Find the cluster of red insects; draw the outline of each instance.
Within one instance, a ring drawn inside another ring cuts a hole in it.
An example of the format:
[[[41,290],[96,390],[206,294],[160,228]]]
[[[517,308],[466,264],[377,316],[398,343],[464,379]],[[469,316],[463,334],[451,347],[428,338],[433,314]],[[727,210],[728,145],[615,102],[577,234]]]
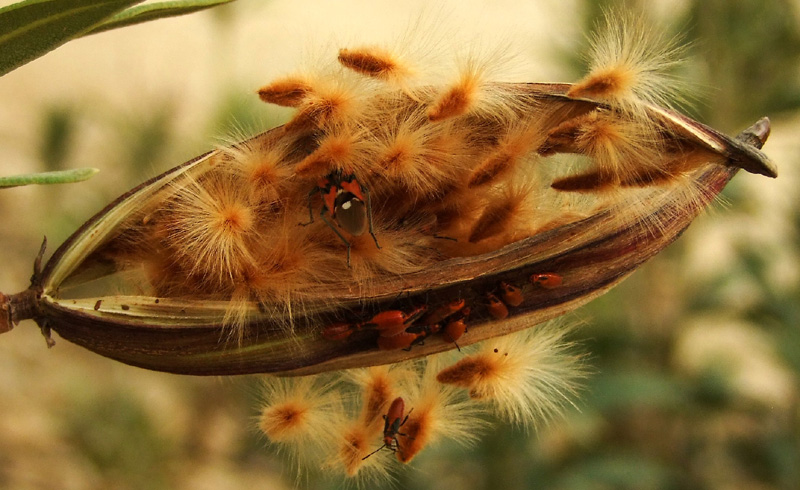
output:
[[[458,348],[457,342],[467,330],[467,321],[472,309],[464,299],[456,299],[428,312],[427,305],[417,306],[406,312],[399,310],[388,310],[377,313],[367,320],[359,322],[338,322],[330,324],[323,328],[322,335],[325,339],[333,341],[349,339],[354,332],[369,331],[377,333],[377,346],[382,350],[409,349],[415,344],[423,342],[428,336],[440,333],[445,341],[455,343]],[[518,307],[525,301],[521,288],[502,281],[499,285],[499,293],[489,292],[485,294],[485,303],[481,304],[493,319],[501,320],[509,316],[509,307]],[[530,281],[534,286],[550,289],[560,286],[563,280],[561,276],[555,273],[537,273],[530,276]]]

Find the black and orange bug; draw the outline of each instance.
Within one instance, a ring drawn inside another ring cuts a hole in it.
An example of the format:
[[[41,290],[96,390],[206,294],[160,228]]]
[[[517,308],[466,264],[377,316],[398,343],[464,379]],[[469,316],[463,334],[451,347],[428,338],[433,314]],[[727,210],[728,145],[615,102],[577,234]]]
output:
[[[309,222],[302,224],[306,225],[314,222],[312,203],[313,194],[319,193],[322,197],[323,205],[318,216],[331,228],[347,247],[347,265],[350,266],[351,244],[338,228],[344,230],[347,234],[357,237],[362,235],[368,231],[372,237],[377,248],[381,249],[374,231],[370,193],[368,188],[359,182],[354,174],[345,174],[338,168],[320,179],[315,188],[310,191],[308,196]]]
[[[390,337],[402,333],[426,311],[427,307],[423,305],[413,309],[407,313],[400,310],[387,310],[376,314],[368,320],[363,322],[338,322],[330,324],[323,328],[322,335],[326,340],[343,340],[347,338],[355,331],[367,329],[373,329],[378,331],[382,337]]]
[[[414,327],[413,331],[406,330],[401,332],[390,335],[386,335],[383,331],[376,341],[380,350],[394,350],[401,349],[410,350],[415,343],[420,343],[426,338],[431,335],[439,332],[442,327],[438,324],[424,325],[421,327]]]
[[[426,304],[413,309],[408,313],[398,310],[388,310],[377,314],[363,325],[367,328],[372,328],[380,332],[380,336],[391,336],[402,332],[419,318],[427,309]]]
[[[433,324],[438,323],[463,309],[466,303],[464,299],[457,299],[435,309],[422,318],[421,323],[426,324]]]
[[[494,318],[499,320],[507,317],[509,313],[507,306],[495,295],[492,293],[488,293],[486,296],[488,302],[487,307],[489,314]]]
[[[460,351],[457,341],[467,330],[466,320],[470,313],[470,308],[465,306],[456,316],[449,319],[444,328],[442,335],[445,341],[454,343],[459,351]]]
[[[413,410],[413,408],[404,416],[404,401],[402,397],[397,397],[392,402],[386,414],[384,416],[383,445],[363,458],[365,460],[382,449],[387,448],[393,452],[397,451],[399,444],[397,436],[405,436],[406,434],[400,432],[400,428],[405,424]]]
[[[544,288],[548,289],[552,289],[561,286],[563,282],[563,279],[561,275],[554,273],[537,273],[532,275],[531,275],[530,279],[533,284],[538,285]]]
[[[501,293],[501,297],[504,303],[509,306],[516,307],[522,303],[524,299],[520,288],[505,282],[500,282]]]

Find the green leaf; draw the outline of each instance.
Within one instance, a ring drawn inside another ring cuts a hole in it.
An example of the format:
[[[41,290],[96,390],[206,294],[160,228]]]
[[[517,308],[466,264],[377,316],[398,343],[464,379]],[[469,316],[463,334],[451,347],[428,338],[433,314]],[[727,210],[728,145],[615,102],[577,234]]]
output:
[[[52,184],[71,183],[83,181],[88,179],[100,171],[95,168],[81,168],[68,170],[47,172],[4,177],[0,177],[0,188],[4,188],[28,185],[37,184]]]
[[[27,0],[0,9],[0,76],[39,57],[83,33],[105,19],[143,0]]]
[[[153,20],[183,15],[195,12],[231,2],[235,0],[185,0],[183,1],[170,1],[144,5],[132,8],[119,13],[84,34],[85,35],[94,34],[118,28],[141,23]]]

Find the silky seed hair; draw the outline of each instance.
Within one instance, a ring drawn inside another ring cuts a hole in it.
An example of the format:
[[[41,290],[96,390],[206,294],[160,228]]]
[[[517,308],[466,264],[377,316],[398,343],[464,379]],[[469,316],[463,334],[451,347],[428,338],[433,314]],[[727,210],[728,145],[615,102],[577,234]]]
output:
[[[558,415],[570,404],[585,373],[582,359],[571,342],[565,339],[571,329],[559,323],[553,322],[524,331],[486,341],[469,348],[469,352],[440,354],[413,361],[297,378],[266,378],[256,426],[270,444],[286,454],[299,468],[301,474],[320,470],[335,474],[359,486],[392,479],[401,467],[424,455],[427,448],[446,441],[468,446],[477,442],[489,428],[502,419],[523,427],[537,427]],[[395,452],[384,446],[384,419],[391,403],[397,397],[403,398],[405,408],[398,431]]]
[[[234,340],[245,338],[248,323],[266,313],[281,315],[289,331],[306,300],[317,300],[343,289],[370,295],[375,283],[423,270],[442,260],[482,254],[607,209],[630,209],[632,203],[651,203],[679,184],[694,189],[692,171],[710,161],[724,163],[712,153],[667,145],[665,136],[676,130],[648,114],[647,103],[662,102],[672,77],[660,73],[674,66],[675,44],[659,37],[629,18],[618,21],[608,13],[605,29],[593,39],[591,73],[570,88],[542,88],[544,94],[560,90],[567,95],[537,95],[528,84],[507,83],[502,74],[511,58],[506,47],[493,51],[469,48],[453,55],[454,67],[449,76],[425,71],[430,62],[414,63],[414,49],[395,52],[385,46],[340,46],[331,56],[263,86],[257,93],[264,102],[294,108],[294,114],[281,129],[216,150],[203,163],[187,170],[145,204],[147,223],[139,214],[121,226],[120,241],[103,251],[118,271],[141,268],[142,284],[151,285],[154,294],[169,297],[195,297],[230,303],[225,319]],[[351,205],[362,206],[369,215],[372,232],[353,237],[335,215]],[[645,220],[647,206],[636,204]],[[582,104],[584,98],[603,102]],[[657,229],[662,223],[646,223]]]
[[[627,111],[640,112],[639,102],[646,102],[662,107],[672,107],[676,103],[686,103],[682,96],[686,83],[674,74],[674,70],[682,64],[686,48],[679,37],[672,37],[643,20],[647,17],[643,12],[628,13],[607,9],[598,24],[590,41],[590,49],[587,57],[589,61],[589,73],[568,91],[571,97],[601,99]]]

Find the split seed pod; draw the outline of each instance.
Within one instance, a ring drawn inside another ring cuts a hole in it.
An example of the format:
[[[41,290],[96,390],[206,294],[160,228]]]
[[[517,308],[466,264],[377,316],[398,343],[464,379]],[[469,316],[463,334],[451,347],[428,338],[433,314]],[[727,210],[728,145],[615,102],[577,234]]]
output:
[[[38,257],[31,285],[24,293],[0,297],[0,331],[6,331],[23,319],[35,319],[51,344],[50,332],[105,356],[148,369],[196,375],[223,375],[264,372],[294,375],[395,362],[462,346],[529,327],[565,313],[602,294],[675,239],[740,169],[775,178],[775,168],[760,150],[770,131],[766,117],[734,139],[674,112],[635,98],[618,103],[598,89],[587,95],[568,84],[488,82],[471,76],[459,109],[430,115],[460,87],[416,86],[412,94],[389,83],[382,89],[360,71],[346,85],[305,79],[302,92],[289,87],[297,116],[284,126],[196,158],[134,188],[93,217],[59,247],[42,268]],[[261,89],[277,100],[285,100],[277,86]],[[458,331],[458,345],[442,331]]]

